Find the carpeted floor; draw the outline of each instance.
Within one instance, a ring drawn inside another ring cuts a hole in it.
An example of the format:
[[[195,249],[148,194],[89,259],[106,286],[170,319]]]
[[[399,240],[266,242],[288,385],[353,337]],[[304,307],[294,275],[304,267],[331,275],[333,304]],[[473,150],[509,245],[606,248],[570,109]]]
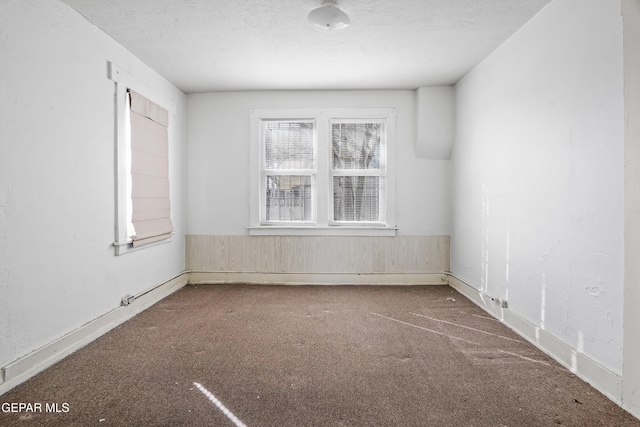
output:
[[[0,425],[5,426],[183,426],[373,426],[640,426],[640,422],[447,286],[416,286],[412,287],[203,285],[186,287],[0,398],[0,403],[42,403],[42,412],[0,413]]]

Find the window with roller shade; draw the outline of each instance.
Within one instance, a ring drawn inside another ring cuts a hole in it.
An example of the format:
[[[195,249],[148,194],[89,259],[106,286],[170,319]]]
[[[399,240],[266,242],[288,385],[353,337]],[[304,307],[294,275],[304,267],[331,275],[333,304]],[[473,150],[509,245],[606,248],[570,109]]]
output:
[[[176,107],[173,102],[112,62],[108,62],[108,78],[114,83],[115,159],[115,213],[114,242],[115,254],[120,255],[159,244],[170,242],[173,229],[171,214],[169,175],[169,120],[176,115]]]
[[[303,234],[321,234],[323,230],[330,234],[342,234],[341,230],[359,230],[355,235],[367,235],[360,232],[365,229],[384,231],[370,234],[393,235],[395,229],[393,210],[393,175],[389,160],[392,153],[395,134],[395,111],[390,109],[326,109],[322,110],[253,110],[251,114],[252,132],[251,159],[256,168],[251,170],[252,193],[250,233],[255,234],[300,234],[300,230],[306,230]]]
[[[133,242],[134,247],[169,238],[173,230],[170,214],[169,171],[168,146],[168,111],[132,90],[128,90],[128,97],[130,112],[130,139],[131,155],[130,160],[131,168],[130,205],[131,218],[129,236]]]

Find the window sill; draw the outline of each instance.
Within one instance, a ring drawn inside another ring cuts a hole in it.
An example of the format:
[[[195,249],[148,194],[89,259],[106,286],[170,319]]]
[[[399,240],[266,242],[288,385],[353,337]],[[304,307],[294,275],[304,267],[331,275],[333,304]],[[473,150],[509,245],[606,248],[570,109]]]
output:
[[[168,238],[136,247],[133,246],[133,241],[130,239],[120,242],[114,242],[113,245],[115,248],[115,255],[122,255],[133,252],[160,245],[171,242],[173,237],[168,237]]]
[[[333,226],[329,227],[307,226],[254,226],[248,227],[250,235],[259,236],[276,236],[281,235],[304,236],[371,236],[392,237],[396,235],[397,227],[373,226]]]

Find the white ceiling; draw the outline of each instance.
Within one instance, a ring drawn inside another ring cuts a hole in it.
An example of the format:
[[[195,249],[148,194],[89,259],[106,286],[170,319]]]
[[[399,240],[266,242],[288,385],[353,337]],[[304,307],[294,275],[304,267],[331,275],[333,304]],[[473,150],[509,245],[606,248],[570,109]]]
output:
[[[151,67],[187,93],[238,90],[360,89],[413,89],[423,86],[453,84],[542,9],[551,0],[338,0],[338,6],[350,16],[351,27],[333,34],[312,28],[305,19],[311,10],[321,5],[320,0],[63,0]]]

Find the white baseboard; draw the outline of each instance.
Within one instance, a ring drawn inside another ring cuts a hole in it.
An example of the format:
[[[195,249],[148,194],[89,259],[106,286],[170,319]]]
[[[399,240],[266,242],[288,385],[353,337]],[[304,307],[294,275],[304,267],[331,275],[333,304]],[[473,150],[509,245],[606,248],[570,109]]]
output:
[[[550,356],[577,376],[591,385],[617,404],[622,406],[622,378],[546,331],[508,309],[502,307],[493,299],[466,283],[452,275],[448,273],[448,282],[450,286],[506,325],[546,354]]]
[[[221,272],[191,271],[189,278],[189,284],[216,284],[239,283],[277,285],[444,285],[448,284],[447,274],[443,273],[368,273],[364,274],[352,273],[269,273],[247,272]]]
[[[142,294],[126,306],[121,306],[92,321],[45,346],[7,365],[0,370],[0,395],[3,394],[54,364],[114,328],[123,323],[162,299],[186,285],[188,281],[188,273],[183,273],[164,283],[150,291]]]

